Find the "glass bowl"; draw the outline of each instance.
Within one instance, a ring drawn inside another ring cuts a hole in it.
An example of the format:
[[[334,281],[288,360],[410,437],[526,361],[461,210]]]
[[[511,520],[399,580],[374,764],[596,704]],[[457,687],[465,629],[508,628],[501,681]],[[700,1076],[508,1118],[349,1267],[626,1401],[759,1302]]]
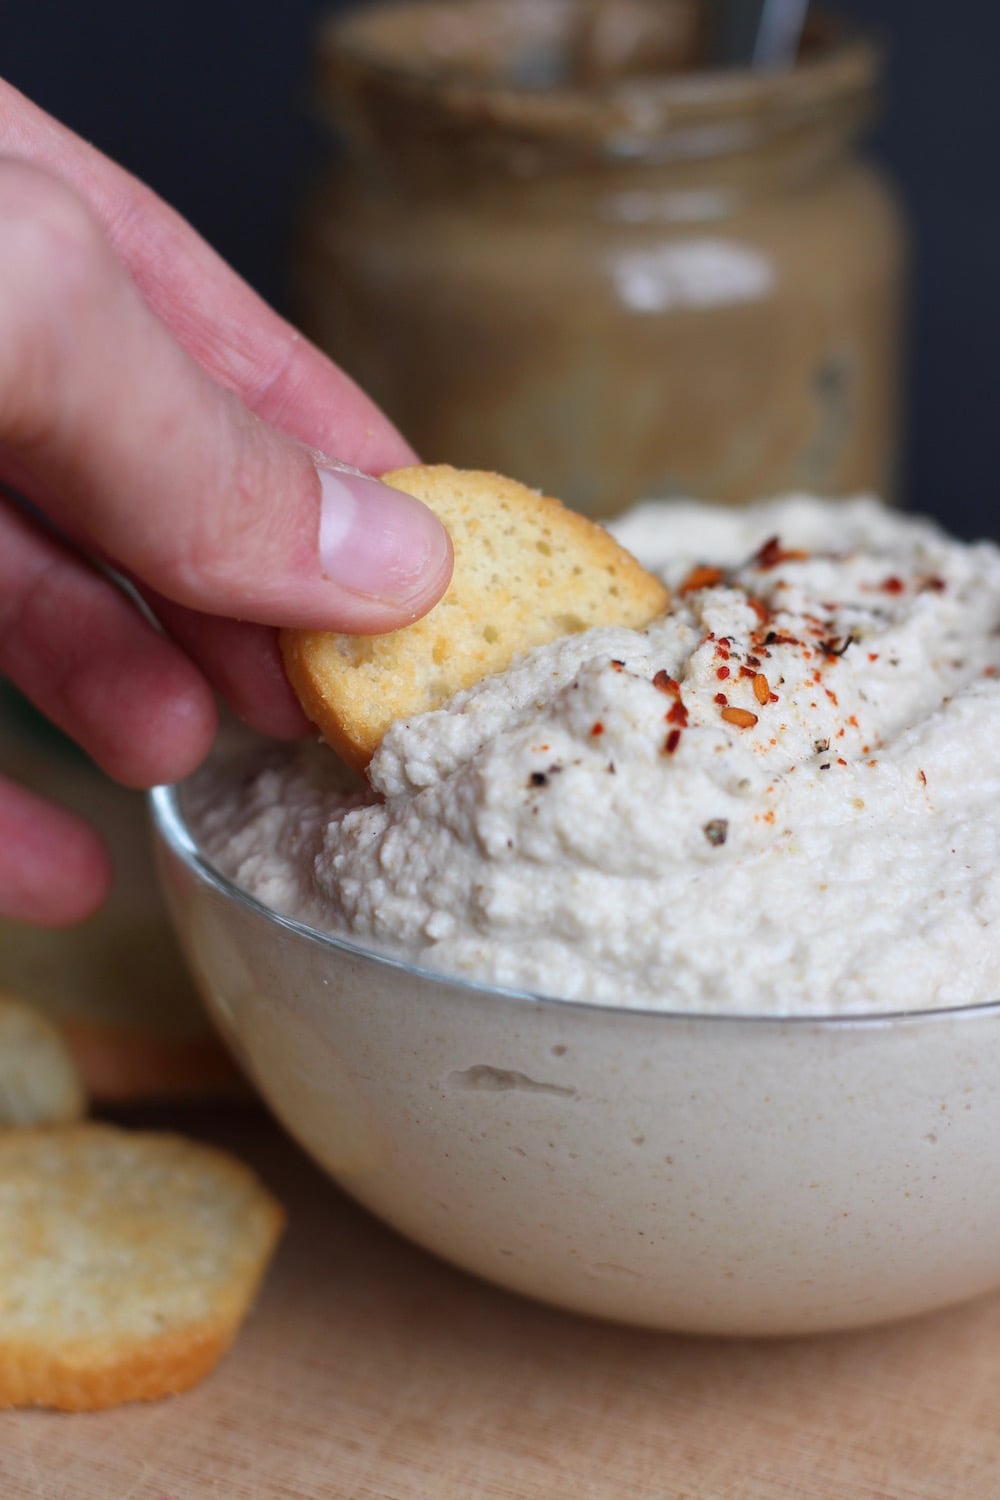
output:
[[[203,855],[184,817],[184,787],[156,789],[151,798],[159,867],[175,929],[215,1022],[270,1108],[297,1140],[349,1194],[409,1238],[471,1272],[524,1294],[588,1314],[658,1328],[722,1335],[791,1335],[868,1324],[927,1311],[1000,1286],[1000,1003],[872,1016],[789,1018],[679,1014],[625,1009],[540,997],[449,978],[373,952],[280,915],[236,887]]]

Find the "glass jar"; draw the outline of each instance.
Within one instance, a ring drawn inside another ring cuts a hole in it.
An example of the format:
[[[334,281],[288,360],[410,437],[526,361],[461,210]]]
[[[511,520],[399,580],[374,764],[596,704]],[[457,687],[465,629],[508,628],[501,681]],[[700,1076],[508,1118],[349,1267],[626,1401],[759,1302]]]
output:
[[[692,495],[734,503],[799,487],[829,495],[894,489],[903,232],[885,183],[855,152],[881,71],[878,48],[843,21],[821,13],[809,22],[796,65],[784,72],[702,71],[701,6],[650,0],[649,15],[667,19],[660,42],[602,68],[581,63],[580,36],[593,0],[394,0],[335,19],[320,34],[320,99],[346,148],[307,203],[295,260],[295,304],[301,326],[377,399],[427,460],[499,469],[594,514],[611,514],[641,495]],[[641,0],[609,2],[641,16]]]

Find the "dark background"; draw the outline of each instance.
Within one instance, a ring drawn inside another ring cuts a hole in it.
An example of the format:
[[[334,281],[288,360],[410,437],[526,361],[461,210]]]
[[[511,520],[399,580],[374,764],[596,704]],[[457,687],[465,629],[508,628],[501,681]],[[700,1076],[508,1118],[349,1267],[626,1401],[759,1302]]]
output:
[[[44,107],[148,181],[173,204],[273,303],[284,304],[284,264],[294,203],[304,180],[322,157],[324,142],[308,116],[309,38],[331,0],[88,0],[0,0],[0,72]],[[994,161],[1000,136],[1000,6],[980,0],[950,7],[933,0],[841,0],[840,8],[884,33],[891,46],[886,109],[870,148],[889,168],[906,205],[914,240],[904,493],[911,505],[935,514],[963,535],[1000,532],[994,453],[997,348],[1000,335],[1000,178]]]

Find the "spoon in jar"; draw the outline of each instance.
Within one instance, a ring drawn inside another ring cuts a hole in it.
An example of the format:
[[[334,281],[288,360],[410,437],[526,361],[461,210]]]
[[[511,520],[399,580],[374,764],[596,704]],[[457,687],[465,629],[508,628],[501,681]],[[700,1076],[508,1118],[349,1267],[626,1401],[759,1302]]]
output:
[[[795,60],[808,8],[808,0],[716,0],[712,33],[711,61],[717,65],[765,70],[791,67]]]

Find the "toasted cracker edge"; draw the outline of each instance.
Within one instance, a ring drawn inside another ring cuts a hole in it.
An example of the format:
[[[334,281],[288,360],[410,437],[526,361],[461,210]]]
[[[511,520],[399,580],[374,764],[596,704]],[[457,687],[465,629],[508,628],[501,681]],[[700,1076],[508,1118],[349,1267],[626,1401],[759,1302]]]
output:
[[[215,1315],[156,1337],[122,1338],[114,1351],[99,1350],[95,1337],[45,1349],[32,1339],[0,1337],[0,1409],[39,1407],[69,1412],[97,1411],[128,1403],[153,1401],[189,1389],[210,1373],[233,1343],[254,1302],[286,1222],[286,1212],[249,1166],[223,1149],[171,1132],[130,1132],[92,1122],[74,1126],[44,1127],[21,1133],[56,1138],[62,1133],[105,1132],[131,1137],[155,1134],[157,1139],[180,1141],[222,1164],[227,1172],[237,1168],[257,1186],[257,1206],[265,1222],[255,1265],[240,1285],[226,1288]]]
[[[393,470],[383,476],[383,482],[426,501],[428,486],[438,481],[447,482],[457,478],[473,486],[478,484],[507,493],[519,503],[534,495],[550,514],[558,514],[559,525],[597,554],[595,562],[627,560],[649,591],[649,620],[669,606],[669,593],[659,580],[645,569],[603,526],[565,506],[560,500],[539,493],[503,475],[481,470],[461,470],[449,465],[416,465]],[[365,771],[384,734],[385,727],[363,723],[362,715],[345,715],[332,703],[310,659],[325,637],[341,633],[291,629],[280,632],[280,645],[287,674],[304,710],[334,751],[355,770]],[[457,683],[454,692],[471,686],[468,680]],[[416,626],[434,615],[433,609]]]

